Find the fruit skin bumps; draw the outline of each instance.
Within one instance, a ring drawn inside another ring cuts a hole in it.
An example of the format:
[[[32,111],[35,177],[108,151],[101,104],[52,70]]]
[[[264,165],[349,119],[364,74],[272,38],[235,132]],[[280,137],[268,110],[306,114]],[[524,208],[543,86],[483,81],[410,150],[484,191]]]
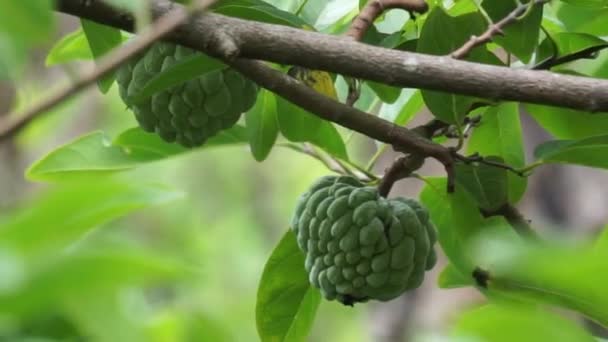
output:
[[[241,114],[251,108],[255,102],[258,90],[257,85],[230,68],[212,71],[157,93],[138,102],[131,101],[153,77],[184,59],[194,58],[199,53],[183,46],[162,42],[157,42],[143,54],[124,65],[117,71],[117,81],[121,98],[132,109],[139,124],[145,131],[157,133],[166,142],[176,142],[186,147],[200,146],[208,139],[222,130],[232,127],[238,120]]]
[[[318,288],[326,299],[339,301],[348,305],[373,299],[385,301],[395,298],[407,290],[418,287],[422,283],[425,271],[431,269],[437,261],[433,246],[436,241],[436,232],[429,219],[428,212],[416,201],[404,198],[386,199],[381,197],[375,187],[366,187],[355,178],[346,176],[327,176],[319,179],[299,199],[292,220],[291,227],[296,236],[299,247],[306,254],[305,265],[311,284]]]

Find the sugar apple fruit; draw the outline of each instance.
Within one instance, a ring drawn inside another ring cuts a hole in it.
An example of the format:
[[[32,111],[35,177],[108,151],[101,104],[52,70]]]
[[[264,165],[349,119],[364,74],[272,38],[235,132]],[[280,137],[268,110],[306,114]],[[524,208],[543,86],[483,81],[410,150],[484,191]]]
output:
[[[153,77],[177,63],[199,53],[191,49],[170,43],[158,42],[141,55],[122,66],[117,72],[117,81],[121,98],[132,109],[139,124],[145,131],[155,132],[166,142],[176,142],[187,147],[200,146],[210,137],[234,125],[242,113],[251,108],[255,102],[258,89],[256,84],[240,75],[237,71],[229,68],[210,72],[155,94],[145,100],[135,103],[131,101]]]
[[[347,305],[372,299],[386,301],[398,296],[408,289],[416,288],[422,283],[425,271],[433,267],[436,261],[436,255],[433,246],[436,241],[436,233],[427,211],[416,201],[404,198],[386,199],[381,197],[375,187],[366,186],[353,177],[341,176],[327,176],[320,179],[299,199],[291,224],[300,248],[306,255],[305,268],[309,275],[309,281],[329,300],[337,300]]]

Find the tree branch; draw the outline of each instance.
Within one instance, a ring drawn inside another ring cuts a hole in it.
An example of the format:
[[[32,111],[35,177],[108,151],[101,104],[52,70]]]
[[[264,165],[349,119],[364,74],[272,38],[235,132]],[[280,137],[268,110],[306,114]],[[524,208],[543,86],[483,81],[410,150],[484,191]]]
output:
[[[536,103],[577,109],[591,112],[608,111],[608,80],[597,79],[559,74],[545,71],[525,70],[467,62],[441,56],[434,56],[382,48],[356,42],[351,39],[295,29],[289,27],[242,20],[214,14],[204,14],[196,19],[182,25],[168,37],[169,41],[187,46],[217,57],[260,59],[283,64],[298,65],[313,69],[324,70],[358,78],[367,79],[399,87],[409,87],[427,89],[492,99]],[[79,0],[57,0],[57,8],[61,11],[101,23],[131,31],[134,25],[131,17],[106,5],[98,0],[90,0],[85,3]],[[155,0],[150,3],[153,18],[158,18],[172,7],[169,0]],[[233,44],[229,50],[223,47],[226,36]]]
[[[522,15],[532,6],[541,6],[550,1],[551,0],[532,0],[532,2],[521,4],[517,7],[505,17],[498,22],[490,24],[487,30],[479,36],[473,36],[463,45],[458,49],[451,53],[451,57],[458,59],[464,59],[472,50],[474,48],[489,42],[497,35],[504,35],[503,29],[517,20]]]
[[[44,113],[73,95],[79,92],[111,72],[117,68],[129,59],[144,50],[152,44],[178,27],[192,15],[202,12],[206,8],[214,2],[214,0],[201,0],[195,2],[191,9],[186,9],[183,5],[167,11],[167,15],[160,18],[148,29],[140,34],[131,43],[124,46],[101,59],[94,70],[76,79],[70,84],[53,93],[47,98],[33,105],[26,108],[23,112],[11,113],[7,117],[14,117],[13,121],[0,122],[0,142],[11,137],[23,128],[31,121],[38,116]]]

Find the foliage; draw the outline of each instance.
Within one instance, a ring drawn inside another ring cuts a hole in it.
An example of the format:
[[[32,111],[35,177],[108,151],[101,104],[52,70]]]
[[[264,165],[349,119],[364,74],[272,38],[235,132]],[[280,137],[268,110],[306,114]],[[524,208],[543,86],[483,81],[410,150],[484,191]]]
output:
[[[381,181],[372,168],[386,147],[377,141],[375,157],[364,154],[352,132],[303,109],[265,89],[258,90],[255,106],[237,97],[219,105],[249,108],[237,123],[206,140],[202,146],[190,150],[139,128],[117,97],[116,75],[110,74],[96,81],[110,118],[91,131],[41,154],[25,173],[27,180],[44,184],[28,200],[0,212],[0,339],[46,338],[50,340],[149,341],[250,340],[255,318],[258,336],[263,341],[302,341],[326,322],[314,318],[324,310],[321,293],[311,283],[304,267],[305,259],[288,224],[298,196],[321,173],[336,172],[376,186]],[[573,321],[553,313],[553,308],[572,310],[608,328],[606,231],[597,241],[566,245],[550,237],[534,241],[513,232],[513,218],[502,210],[516,206],[525,194],[529,173],[546,164],[558,163],[608,169],[608,116],[604,113],[590,113],[543,105],[496,101],[490,93],[486,99],[422,89],[399,89],[384,84],[302,69],[297,79],[330,97],[345,101],[353,82],[359,87],[359,99],[354,106],[402,127],[426,109],[443,125],[428,138],[468,154],[456,161],[453,192],[446,191],[452,178],[418,176],[426,183],[419,196],[437,230],[440,250],[449,259],[437,282],[440,288],[474,287],[486,297],[483,305],[460,314],[447,336],[487,341],[594,340],[592,334]],[[513,68],[546,69],[556,73],[608,78],[608,0],[558,0],[538,5],[538,1],[474,0],[427,0],[427,13],[388,12],[378,18],[363,37],[366,44],[435,55],[448,55],[522,5],[529,8],[490,42],[475,47],[465,56],[467,61]],[[59,39],[52,36],[57,29],[52,0],[21,0],[0,4],[0,79],[19,84],[28,82],[26,55],[35,48],[46,48],[46,66],[71,71],[78,61],[99,60],[128,43],[130,34],[82,18],[79,28]],[[360,0],[219,0],[210,10],[230,17],[340,35],[368,1]],[[144,103],[196,79],[235,71],[219,60],[197,53],[148,74],[128,95],[129,102]],[[51,122],[35,122],[17,138],[21,147],[49,144],[58,127],[74,120],[78,104],[66,103]],[[529,114],[552,138],[535,147],[534,160],[525,160],[520,115]],[[149,24],[144,1],[110,1],[134,13],[138,29]],[[243,313],[250,327],[242,331],[212,311]],[[282,230],[268,229],[257,212],[270,209]],[[242,147],[248,145],[253,159],[265,163],[245,168]],[[212,297],[225,293],[227,306]],[[251,285],[260,279],[255,301]],[[183,172],[183,179],[175,179],[171,170]],[[268,241],[280,241],[270,254]],[[238,292],[251,296],[241,304]],[[354,311],[344,311],[351,325]],[[185,191],[193,203],[179,199]],[[290,66],[271,66],[286,73]],[[194,307],[182,303],[195,297]],[[255,179],[274,183],[275,189]],[[308,163],[308,156],[322,163]],[[313,86],[320,79],[324,87]],[[270,255],[264,267],[262,257]]]

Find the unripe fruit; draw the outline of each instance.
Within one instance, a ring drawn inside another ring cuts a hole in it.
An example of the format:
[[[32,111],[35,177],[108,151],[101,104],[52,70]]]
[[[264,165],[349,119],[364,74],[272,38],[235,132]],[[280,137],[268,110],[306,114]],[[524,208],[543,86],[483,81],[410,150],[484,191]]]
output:
[[[330,301],[334,299],[348,305],[373,299],[385,301],[395,298],[407,290],[418,287],[422,283],[425,271],[431,269],[437,261],[433,246],[436,241],[436,232],[429,219],[428,212],[416,201],[403,198],[387,199],[380,197],[376,188],[365,186],[353,177],[341,176],[328,176],[320,179],[299,199],[291,225],[300,248],[306,255],[305,265],[311,284],[320,289],[323,296]]]
[[[210,137],[215,135],[220,131],[231,127],[237,122],[241,114],[251,108],[255,102],[258,89],[257,85],[230,68],[212,71],[157,93],[141,101],[135,103],[131,101],[153,77],[181,61],[200,53],[186,47],[158,41],[147,51],[121,67],[117,73],[117,81],[121,98],[132,109],[139,124],[145,131],[157,133],[166,142],[177,142],[186,147],[200,146]]]

